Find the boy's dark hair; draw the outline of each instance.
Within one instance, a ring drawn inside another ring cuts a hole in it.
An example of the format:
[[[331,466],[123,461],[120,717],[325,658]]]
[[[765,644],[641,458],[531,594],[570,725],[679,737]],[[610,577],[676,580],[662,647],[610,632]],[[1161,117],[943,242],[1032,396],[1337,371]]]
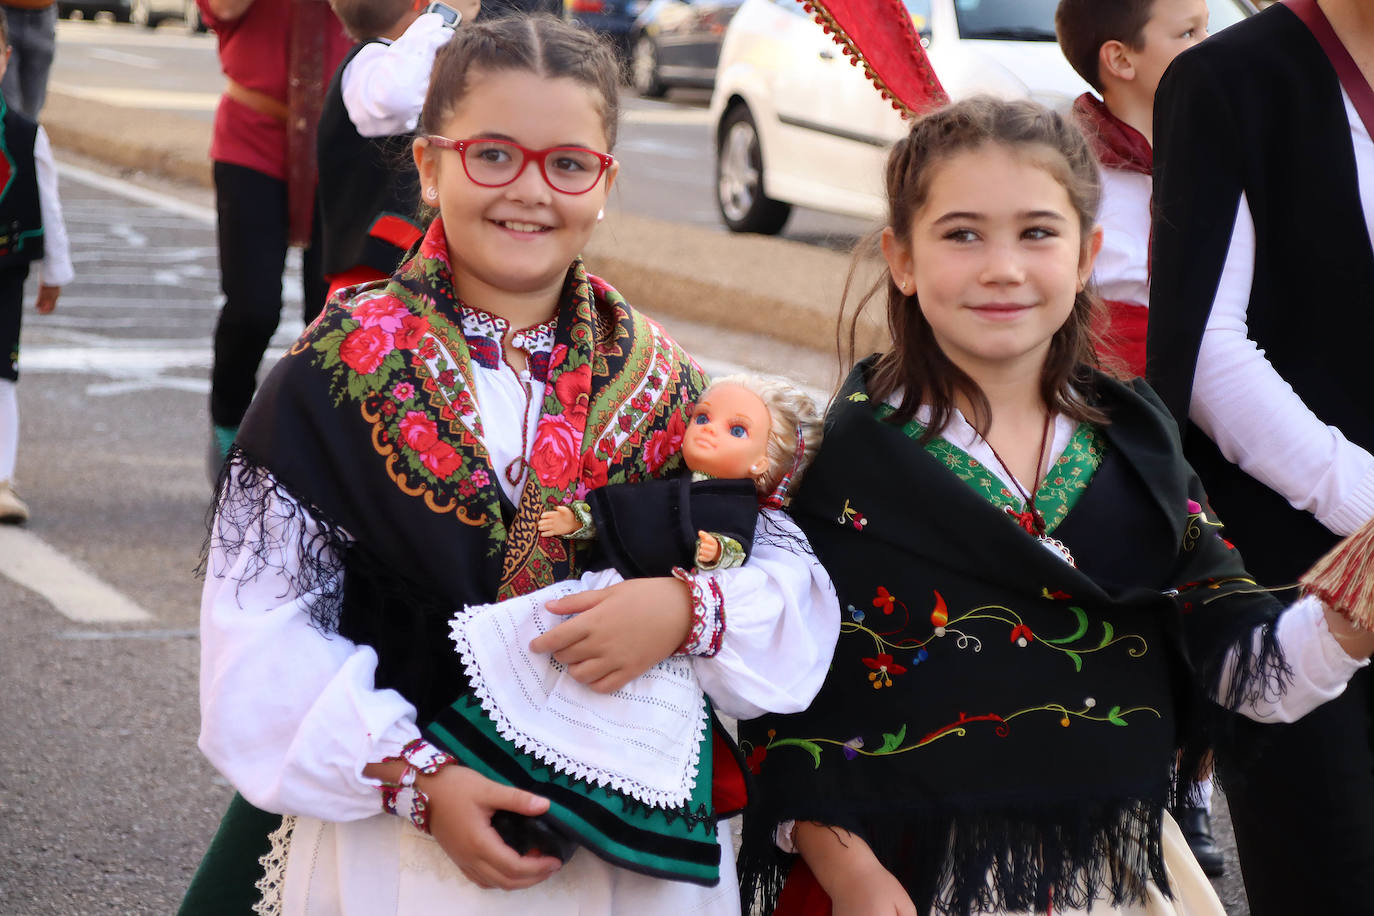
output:
[[[437,53],[417,131],[421,135],[443,133],[443,125],[464,98],[472,73],[523,71],[550,78],[568,78],[597,93],[608,151],[614,147],[618,123],[619,60],[610,44],[589,29],[545,15],[506,17],[466,24]]]
[[[1081,77],[1100,93],[1103,89],[1099,66],[1099,52],[1104,43],[1115,40],[1138,52],[1143,47],[1144,39],[1143,31],[1151,17],[1155,0],[1060,0],[1055,16],[1056,35],[1064,56]]]
[[[330,6],[350,37],[357,41],[363,41],[379,37],[391,30],[400,19],[414,8],[412,0],[330,0]]]
[[[886,185],[890,225],[901,245],[909,246],[914,219],[929,197],[932,180],[949,157],[996,144],[1029,157],[1065,188],[1078,221],[1083,246],[1088,246],[1100,202],[1101,188],[1097,162],[1084,136],[1071,119],[1029,100],[1004,101],[981,95],[939,109],[916,120],[908,135],[895,144],[887,160]],[[989,403],[977,383],[945,356],[915,294],[902,292],[888,270],[860,300],[848,321],[846,349],[845,329],[851,283],[867,255],[865,248],[877,248],[878,234],[857,252],[846,283],[840,318],[840,353],[851,365],[854,361],[859,322],[867,304],[885,293],[887,327],[892,339],[891,348],[876,361],[867,389],[875,404],[900,392],[901,401],[891,419],[899,425],[910,421],[923,403],[932,409],[922,443],[934,439],[949,421],[959,394],[974,406],[968,421],[983,435],[991,420]],[[1092,370],[1098,366],[1093,325],[1102,306],[1090,284],[1076,295],[1068,320],[1054,333],[1040,379],[1040,392],[1047,407],[1076,421],[1106,423],[1106,416],[1081,398],[1092,388]]]
[[[0,49],[9,46],[8,31],[8,25],[7,18],[2,7],[0,7]]]

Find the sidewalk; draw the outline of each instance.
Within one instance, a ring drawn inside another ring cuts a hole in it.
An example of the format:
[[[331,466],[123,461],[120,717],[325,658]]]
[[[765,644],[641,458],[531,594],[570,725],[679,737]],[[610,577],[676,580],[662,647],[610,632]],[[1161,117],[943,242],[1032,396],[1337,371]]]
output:
[[[773,341],[833,353],[835,322],[850,258],[845,255],[802,243],[761,236],[730,234],[610,211],[584,253],[590,270],[611,280],[630,302],[643,305],[648,312],[741,333],[764,335]],[[210,123],[164,111],[117,108],[50,89],[42,121],[55,147],[76,152],[115,166],[209,187],[212,180],[209,159]],[[876,349],[880,331],[870,323],[861,342],[860,353]]]

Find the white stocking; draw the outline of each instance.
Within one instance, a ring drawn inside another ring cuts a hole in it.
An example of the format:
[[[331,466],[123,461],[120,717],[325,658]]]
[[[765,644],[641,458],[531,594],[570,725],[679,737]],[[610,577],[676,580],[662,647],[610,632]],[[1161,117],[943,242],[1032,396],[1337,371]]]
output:
[[[19,417],[16,382],[8,379],[0,379],[0,482],[12,480],[15,470],[19,429]]]

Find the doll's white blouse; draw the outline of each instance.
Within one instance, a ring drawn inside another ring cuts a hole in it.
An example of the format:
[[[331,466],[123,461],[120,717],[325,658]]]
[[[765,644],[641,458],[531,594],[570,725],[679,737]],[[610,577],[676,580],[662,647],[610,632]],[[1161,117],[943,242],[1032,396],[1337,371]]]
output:
[[[250,802],[268,811],[308,815],[332,822],[370,818],[381,810],[377,782],[361,776],[364,765],[394,754],[419,735],[414,707],[397,692],[373,687],[377,658],[373,649],[315,629],[300,597],[288,586],[299,560],[287,531],[268,531],[269,568],[254,578],[245,575],[250,558],[264,549],[251,540],[233,557],[212,546],[202,600],[201,751]],[[822,684],[838,633],[839,611],[830,580],[813,556],[802,549],[805,539],[783,516],[774,517],[787,536],[756,541],[749,564],[717,579],[725,599],[726,628],[721,651],[715,657],[693,659],[704,690],[725,714],[740,717],[805,709]],[[528,448],[544,389],[503,364],[492,369],[473,365],[487,445],[498,471]],[[526,384],[534,389],[527,409]],[[522,436],[521,416],[530,434]]]
[[[1283,379],[1248,334],[1247,317],[1256,253],[1255,227],[1247,199],[1243,194],[1238,206],[1230,246],[1198,354],[1190,405],[1190,419],[1215,442],[1225,457],[1339,536],[1349,535],[1374,516],[1374,454],[1348,440],[1340,430],[1323,422]],[[1374,143],[1348,95],[1342,91],[1354,149],[1360,201],[1374,245]]]

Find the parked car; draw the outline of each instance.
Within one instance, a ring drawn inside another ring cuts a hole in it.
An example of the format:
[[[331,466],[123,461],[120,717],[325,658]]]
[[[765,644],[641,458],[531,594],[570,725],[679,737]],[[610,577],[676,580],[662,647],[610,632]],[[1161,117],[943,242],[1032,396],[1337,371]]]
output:
[[[743,0],[652,0],[634,22],[629,35],[631,85],[643,97],[660,97],[672,86],[708,88],[713,86],[722,43],[728,26]]]
[[[57,0],[57,13],[60,18],[73,18],[73,14],[79,14],[82,19],[92,19],[97,14],[103,12],[111,12],[116,22],[128,22],[130,15],[130,0]]]
[[[181,19],[188,31],[197,32],[206,32],[206,27],[203,23],[195,0],[129,0],[130,4],[129,22],[148,28],[154,28],[167,19]]]
[[[794,204],[873,220],[884,216],[883,165],[889,146],[906,133],[908,125],[796,0],[744,0],[725,35],[710,109],[715,130],[717,204],[725,223],[732,231],[774,234],[782,230]],[[1088,87],[1065,60],[1055,39],[1053,17],[1058,0],[904,0],[938,77],[953,99],[986,92],[1004,98],[1027,97],[1064,110]],[[1213,33],[1255,12],[1248,0],[1209,0]]]
[[[628,56],[630,31],[636,19],[649,4],[650,0],[563,0],[564,16],[608,37],[616,46],[623,58]]]

